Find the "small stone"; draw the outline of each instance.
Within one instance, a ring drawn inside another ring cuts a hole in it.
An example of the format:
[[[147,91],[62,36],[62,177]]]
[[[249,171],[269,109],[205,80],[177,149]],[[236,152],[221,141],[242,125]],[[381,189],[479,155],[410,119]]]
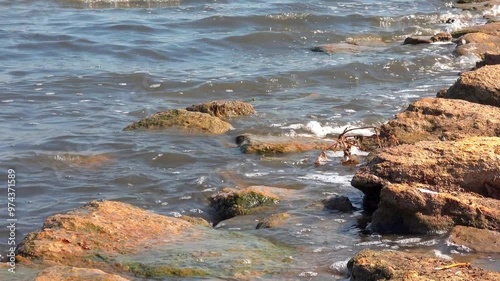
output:
[[[345,196],[334,196],[327,199],[324,199],[323,202],[325,208],[331,210],[336,210],[342,212],[350,212],[354,210],[354,208],[349,198]]]

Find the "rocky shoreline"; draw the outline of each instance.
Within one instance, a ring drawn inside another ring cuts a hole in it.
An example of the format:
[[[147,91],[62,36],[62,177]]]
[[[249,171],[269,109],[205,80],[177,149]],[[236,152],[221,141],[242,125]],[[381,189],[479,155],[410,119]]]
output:
[[[384,143],[382,148],[373,149],[352,180],[352,185],[364,193],[364,209],[374,212],[365,231],[382,234],[421,234],[450,233],[449,242],[475,252],[500,254],[500,23],[491,18],[487,24],[458,31],[448,35],[440,33],[428,38],[408,38],[404,44],[426,44],[445,41],[457,43],[456,55],[475,55],[483,58],[474,69],[462,73],[455,84],[439,93],[436,98],[424,98],[410,104],[408,108],[380,127],[380,133],[395,137],[396,143]],[[28,234],[16,251],[16,261],[27,280],[133,280],[139,278],[217,277],[238,280],[250,280],[283,274],[293,266],[293,255],[300,255],[300,250],[287,245],[285,241],[274,243],[251,234],[214,229],[214,224],[240,215],[257,214],[287,199],[294,190],[267,186],[227,188],[207,199],[217,215],[212,222],[199,218],[162,216],[124,203],[109,201],[92,201],[77,209],[49,217],[40,231]],[[364,250],[354,255],[347,265],[349,280],[500,280],[500,272],[487,271],[469,264],[423,255],[390,250],[378,251]],[[124,128],[125,132],[140,129],[170,129],[209,134],[223,134],[232,129],[230,120],[255,113],[253,106],[247,103],[234,101],[214,101],[181,109],[173,109],[151,115]],[[236,142],[243,152],[264,154],[293,153],[323,149],[332,142],[321,139],[281,138],[246,134],[237,137]],[[349,213],[354,208],[345,196],[327,198],[321,204],[328,209]],[[293,217],[286,213],[275,213],[252,227],[258,229],[278,227]],[[462,8],[478,10],[500,4],[496,0],[462,4]],[[334,52],[336,46],[313,47],[313,51]],[[345,44],[344,49],[364,49],[363,44]]]

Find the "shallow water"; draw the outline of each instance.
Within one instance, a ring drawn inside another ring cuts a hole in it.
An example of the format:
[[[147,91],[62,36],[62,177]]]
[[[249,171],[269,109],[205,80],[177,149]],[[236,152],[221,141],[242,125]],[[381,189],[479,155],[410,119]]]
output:
[[[452,252],[443,235],[420,237],[389,237],[365,234],[358,226],[363,213],[341,214],[310,206],[331,194],[346,195],[360,208],[363,195],[349,185],[354,170],[340,165],[339,157],[318,168],[312,164],[320,152],[271,156],[244,155],[234,146],[234,137],[243,132],[279,135],[305,134],[323,137],[340,132],[346,126],[380,125],[418,98],[432,96],[455,81],[458,72],[473,65],[475,58],[456,58],[452,53],[454,45],[433,44],[422,46],[400,45],[406,36],[416,34],[427,35],[457,29],[473,22],[483,22],[481,16],[453,9],[450,1],[251,1],[179,1],[116,3],[109,5],[69,1],[1,1],[0,46],[0,115],[4,121],[1,125],[0,167],[5,181],[8,167],[17,170],[16,209],[18,243],[29,232],[39,229],[47,216],[74,208],[93,199],[119,200],[170,216],[185,214],[212,218],[207,197],[223,188],[256,184],[285,187],[295,191],[293,197],[269,212],[286,211],[293,215],[292,223],[284,229],[250,231],[276,241],[285,241],[303,250],[303,255],[295,258],[300,266],[288,273],[294,278],[327,277],[339,273],[334,263],[345,261],[360,249],[368,247],[432,252],[438,250],[459,259],[466,259],[490,269],[499,269],[498,257],[478,256]],[[221,136],[209,136],[169,130],[163,132],[121,131],[129,123],[156,112],[216,99],[235,99],[252,102],[258,113],[254,116],[231,120],[235,130]],[[361,39],[377,41],[359,52],[317,53],[308,50],[313,46]],[[239,231],[262,217],[235,218],[224,228]],[[8,237],[8,230],[2,227],[0,237]],[[458,19],[452,24],[443,23],[450,17]],[[1,248],[6,249],[6,239],[1,239]]]

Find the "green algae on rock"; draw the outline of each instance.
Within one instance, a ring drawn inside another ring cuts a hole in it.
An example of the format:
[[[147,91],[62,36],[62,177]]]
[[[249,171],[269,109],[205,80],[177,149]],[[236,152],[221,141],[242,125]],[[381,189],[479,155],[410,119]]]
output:
[[[186,108],[186,110],[191,111],[198,112],[207,113],[213,116],[221,118],[226,118],[235,117],[254,114],[255,110],[251,104],[245,102],[239,101],[222,101],[212,101],[205,103],[193,105]]]
[[[24,267],[42,267],[50,265],[61,265],[99,269],[114,274],[151,278],[156,277],[183,276],[199,276],[230,277],[243,271],[250,270],[277,273],[285,268],[280,260],[293,254],[294,250],[288,247],[274,244],[267,240],[250,235],[221,231],[208,227],[197,225],[181,219],[163,216],[123,203],[108,201],[93,201],[78,209],[49,217],[40,231],[28,235],[17,249],[18,261]],[[234,262],[241,260],[246,262]]]
[[[232,129],[232,126],[228,123],[218,118],[205,113],[189,111],[184,109],[174,109],[156,113],[141,120],[133,123],[124,128],[125,131],[140,129],[162,129],[174,127],[175,128],[182,128],[195,131],[206,132],[214,134],[222,134]]]
[[[217,193],[210,198],[210,205],[216,210],[220,220],[223,220],[231,218],[235,216],[248,214],[255,208],[265,205],[277,204],[282,199],[280,194],[284,194],[284,189],[274,187],[260,186],[251,186],[243,189],[226,188],[221,192]]]

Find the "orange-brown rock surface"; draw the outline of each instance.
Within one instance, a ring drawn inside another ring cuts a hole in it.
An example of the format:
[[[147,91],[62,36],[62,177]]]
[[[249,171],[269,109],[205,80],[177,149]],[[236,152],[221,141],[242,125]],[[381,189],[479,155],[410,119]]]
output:
[[[247,153],[269,154],[278,153],[291,153],[308,151],[313,150],[322,150],[330,146],[333,142],[329,140],[315,138],[301,137],[273,136],[266,136],[245,134],[237,137],[236,142],[242,152]]]
[[[141,120],[133,123],[124,128],[125,131],[140,129],[154,129],[177,128],[186,129],[192,131],[207,132],[213,134],[222,134],[232,129],[232,126],[228,123],[207,113],[195,112],[182,109],[175,109],[173,110],[169,110],[156,113]]]
[[[118,274],[124,277],[161,278],[207,276],[228,278],[244,270],[278,272],[284,267],[281,260],[294,252],[291,248],[278,246],[266,240],[244,233],[236,235],[191,223],[182,219],[159,215],[124,203],[109,201],[92,201],[80,208],[50,217],[45,222],[42,230],[28,234],[17,250],[17,259],[19,267],[31,274],[28,269],[40,270],[54,265],[69,266],[68,268],[48,269],[40,278],[57,274],[74,276],[69,280],[78,280],[80,275],[97,273],[93,269],[86,272],[70,267],[80,267],[97,269],[112,274]],[[92,277],[86,280],[99,280]],[[102,278],[112,277],[106,275]]]
[[[129,280],[118,275],[110,274],[103,272],[102,270],[85,268],[79,268],[67,266],[52,266],[44,270],[36,277],[35,281],[87,281],[91,280],[96,281],[125,281]]]
[[[492,281],[500,279],[500,273],[484,270],[480,268],[466,265],[452,267],[446,270],[445,267],[455,263],[449,260],[401,252],[364,250],[360,252],[349,261],[348,266],[351,281],[372,281],[389,280],[412,281],[446,280],[451,281],[460,281],[477,280]]]
[[[380,233],[415,233],[420,234],[448,232],[454,225],[463,225],[500,231],[500,204],[498,200],[479,196],[475,193],[461,192],[439,192],[439,187],[434,185],[411,183],[395,184],[387,183],[381,191],[378,209],[373,214],[371,227],[373,231]]]
[[[255,110],[251,104],[245,102],[239,101],[227,101],[222,100],[218,101],[211,101],[206,103],[193,105],[186,108],[186,110],[191,111],[206,113],[216,117],[225,118],[235,117],[253,114],[255,113]]]
[[[487,229],[480,229],[472,227],[460,226],[455,226],[451,232],[448,240],[449,242],[459,246],[464,246],[471,250],[475,252],[488,253],[500,253],[500,232],[496,231],[492,231]]]
[[[412,103],[404,112],[397,113],[396,117],[381,127],[382,131],[388,132],[396,137],[400,143],[413,143],[424,140],[456,140],[471,136],[487,136],[491,137],[495,136],[500,137],[500,108],[478,104],[466,101],[436,98],[424,98]]]
[[[454,85],[450,87],[444,97],[446,98],[467,100],[473,102],[500,107],[500,65],[487,65],[476,70],[461,73],[460,77]]]

